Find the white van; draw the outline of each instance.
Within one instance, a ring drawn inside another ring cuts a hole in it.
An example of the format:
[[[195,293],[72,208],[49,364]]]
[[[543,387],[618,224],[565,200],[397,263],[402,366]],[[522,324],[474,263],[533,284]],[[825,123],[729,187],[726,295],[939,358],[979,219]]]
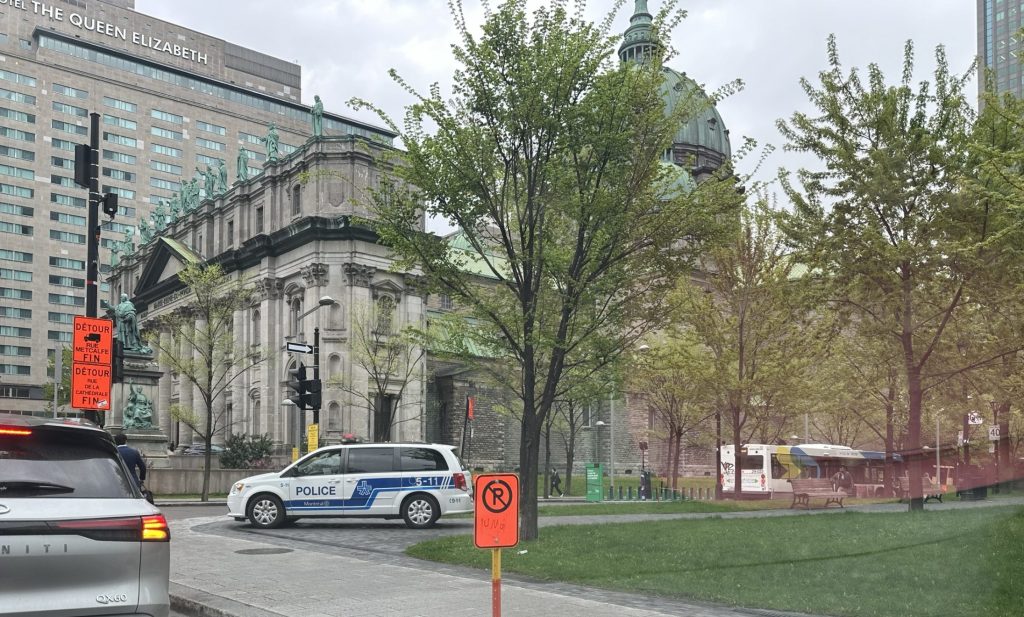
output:
[[[303,457],[280,472],[261,474],[235,482],[228,497],[229,515],[240,521],[248,519],[253,527],[272,528],[306,517],[330,517],[403,518],[409,528],[431,527],[442,514],[473,512],[472,478],[449,445],[407,443],[403,444],[354,444],[324,447]]]

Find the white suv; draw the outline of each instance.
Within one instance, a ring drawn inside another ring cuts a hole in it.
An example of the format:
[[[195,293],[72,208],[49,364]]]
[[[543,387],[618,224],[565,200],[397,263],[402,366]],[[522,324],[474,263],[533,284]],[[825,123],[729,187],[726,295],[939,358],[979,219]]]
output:
[[[429,528],[444,514],[471,512],[473,507],[471,474],[464,469],[452,446],[436,444],[353,444],[321,448],[290,465],[282,471],[249,477],[234,484],[228,497],[229,515],[240,521],[248,519],[254,527],[272,528],[301,517],[334,517],[403,518],[408,527]]]
[[[91,424],[52,420],[0,413],[0,616],[134,616],[167,617],[169,610],[169,530],[163,514],[144,499],[120,457],[109,434]]]

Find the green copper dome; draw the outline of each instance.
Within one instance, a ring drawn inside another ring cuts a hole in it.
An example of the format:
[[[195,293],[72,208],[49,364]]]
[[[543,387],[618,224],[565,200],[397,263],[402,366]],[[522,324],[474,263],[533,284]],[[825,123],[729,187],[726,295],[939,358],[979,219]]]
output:
[[[722,165],[731,155],[729,133],[722,118],[713,104],[700,105],[696,97],[702,97],[706,102],[707,96],[697,83],[684,74],[667,67],[663,68],[664,78],[662,93],[667,113],[671,113],[679,104],[690,105],[699,109],[675,132],[671,152],[671,161],[692,170],[694,177],[701,179]],[[648,11],[647,0],[635,0],[635,9],[619,49],[619,57],[622,62],[643,62],[658,44],[653,31],[653,17]]]

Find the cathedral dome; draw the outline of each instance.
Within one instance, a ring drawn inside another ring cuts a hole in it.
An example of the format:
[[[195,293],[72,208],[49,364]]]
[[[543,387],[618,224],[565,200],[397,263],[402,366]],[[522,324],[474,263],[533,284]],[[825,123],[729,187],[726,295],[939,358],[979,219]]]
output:
[[[663,71],[662,97],[665,103],[666,113],[672,113],[679,104],[693,107],[695,111],[677,130],[674,136],[670,156],[672,162],[691,170],[696,180],[701,180],[722,165],[731,155],[729,133],[718,111],[698,84],[684,73],[665,67]],[[635,0],[635,9],[619,49],[619,55],[622,62],[641,62],[652,53],[653,49],[658,43],[653,31],[653,19],[647,8],[647,0]]]

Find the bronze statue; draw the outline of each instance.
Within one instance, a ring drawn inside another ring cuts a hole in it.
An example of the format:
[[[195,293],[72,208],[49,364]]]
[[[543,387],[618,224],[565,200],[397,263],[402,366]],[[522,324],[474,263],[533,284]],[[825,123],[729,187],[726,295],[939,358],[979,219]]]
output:
[[[315,102],[311,109],[311,114],[313,137],[319,137],[323,135],[323,105],[319,95],[314,95]]]
[[[261,139],[266,145],[266,155],[268,161],[276,161],[278,152],[279,138],[274,122],[269,124],[267,136]]]
[[[128,429],[143,429],[152,428],[153,403],[142,391],[142,387],[132,383],[129,384],[130,394],[128,398],[128,402],[123,411],[123,428]]]
[[[237,167],[236,171],[237,175],[237,180],[243,182],[249,180],[248,169],[248,154],[246,148],[241,148],[238,155],[236,163]]]
[[[126,293],[122,293],[120,302],[114,309],[116,332],[115,336],[121,341],[124,350],[145,353],[152,353],[152,349],[143,343],[139,330],[136,309]]]

